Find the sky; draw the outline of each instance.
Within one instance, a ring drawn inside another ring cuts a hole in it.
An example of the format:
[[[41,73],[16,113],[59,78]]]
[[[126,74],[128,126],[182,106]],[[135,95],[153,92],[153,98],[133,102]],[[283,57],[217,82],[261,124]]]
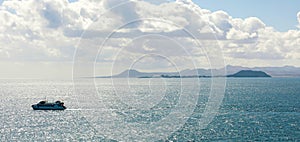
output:
[[[141,1],[134,0],[130,2],[126,0],[103,0],[99,1],[87,0],[82,1],[72,0],[50,0],[0,1],[0,64],[1,68],[0,78],[72,78],[76,73],[80,76],[103,75],[115,74],[129,68],[134,68],[143,71],[177,71],[185,69],[202,68],[219,68],[223,66],[230,65],[253,67],[260,66],[293,66],[300,67],[300,1],[275,1],[268,0],[262,1],[254,0],[232,1],[210,0],[204,1],[200,0],[154,1],[149,0]]]
[[[300,10],[300,1],[278,1],[274,2],[274,0],[237,0],[225,0],[227,1],[221,0],[193,0],[193,2],[203,8],[213,11],[224,10],[232,16],[238,18],[257,17],[261,19],[265,23],[273,27],[279,31],[287,31],[291,29],[296,29],[298,23],[296,15]],[[69,2],[75,2],[79,0],[69,0]]]
[[[273,27],[277,30],[282,31],[287,31],[291,29],[296,29],[298,24],[296,16],[300,9],[300,1],[285,1],[263,0],[225,0],[227,1],[221,0],[195,0],[194,2],[198,4],[201,8],[205,8],[214,11],[221,10],[225,11],[232,16],[238,18],[257,17],[261,19],[266,24]]]

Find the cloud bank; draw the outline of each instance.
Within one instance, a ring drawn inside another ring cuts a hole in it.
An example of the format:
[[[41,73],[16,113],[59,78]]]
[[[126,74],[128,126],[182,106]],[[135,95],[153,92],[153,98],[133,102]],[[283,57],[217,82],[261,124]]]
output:
[[[179,61],[191,58],[188,56],[198,57],[200,62],[205,59],[203,51],[199,46],[214,50],[214,46],[221,47],[225,59],[228,64],[250,66],[278,66],[289,65],[300,66],[300,30],[291,30],[284,32],[280,32],[267,25],[257,17],[250,17],[245,19],[235,18],[224,11],[210,11],[202,8],[188,0],[178,0],[174,2],[167,2],[153,3],[146,1],[128,1],[124,0],[120,1],[114,0],[93,1],[93,0],[79,1],[71,3],[66,0],[45,0],[41,1],[29,0],[27,1],[4,1],[0,8],[0,56],[1,62],[33,62],[37,61],[54,62],[67,62],[72,61],[75,49],[82,38],[89,40],[87,52],[93,52],[98,51],[99,43],[97,40],[102,39],[112,31],[116,31],[105,44],[105,49],[100,53],[101,57],[98,58],[98,62],[113,62],[117,59],[126,62],[126,57],[122,58],[120,57],[116,58],[118,49],[122,49],[122,53],[132,56],[137,56],[147,53],[163,53]],[[172,49],[175,45],[165,43],[165,41],[153,36],[151,40],[143,38],[136,42],[132,42],[137,35],[146,35],[148,34],[156,34],[171,38],[183,44],[192,55],[187,56],[183,51]],[[195,38],[201,41],[201,45],[191,42],[191,37],[184,33],[185,30],[189,31],[193,31]],[[300,28],[300,11],[297,16],[299,23],[298,28]],[[114,29],[120,25],[124,25],[118,29]],[[216,37],[218,40],[218,44],[211,42],[216,42]],[[121,7],[122,3],[127,3]]]

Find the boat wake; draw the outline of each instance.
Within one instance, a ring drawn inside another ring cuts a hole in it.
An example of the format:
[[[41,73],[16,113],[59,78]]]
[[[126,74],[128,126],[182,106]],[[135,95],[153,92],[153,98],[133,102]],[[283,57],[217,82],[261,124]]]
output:
[[[94,109],[68,109],[70,108],[66,109],[66,111],[75,111],[88,110],[96,110]]]

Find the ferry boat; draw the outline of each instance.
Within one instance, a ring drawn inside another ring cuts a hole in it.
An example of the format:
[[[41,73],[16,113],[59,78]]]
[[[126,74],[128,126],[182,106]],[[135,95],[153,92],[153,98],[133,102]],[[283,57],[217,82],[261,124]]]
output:
[[[65,104],[61,101],[52,102],[50,103],[46,101],[41,101],[37,104],[32,105],[32,108],[35,110],[64,110],[67,108],[63,105]]]

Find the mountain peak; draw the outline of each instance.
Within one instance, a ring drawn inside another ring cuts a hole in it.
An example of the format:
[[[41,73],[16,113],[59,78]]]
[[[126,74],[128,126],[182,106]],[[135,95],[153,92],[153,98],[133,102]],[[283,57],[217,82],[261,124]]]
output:
[[[129,69],[124,71],[123,72],[123,73],[126,72],[132,73],[130,72],[134,73],[136,73],[140,72],[134,69]]]
[[[114,77],[135,77],[141,75],[139,74],[144,74],[134,69],[129,69],[127,70],[126,70],[119,74]]]

